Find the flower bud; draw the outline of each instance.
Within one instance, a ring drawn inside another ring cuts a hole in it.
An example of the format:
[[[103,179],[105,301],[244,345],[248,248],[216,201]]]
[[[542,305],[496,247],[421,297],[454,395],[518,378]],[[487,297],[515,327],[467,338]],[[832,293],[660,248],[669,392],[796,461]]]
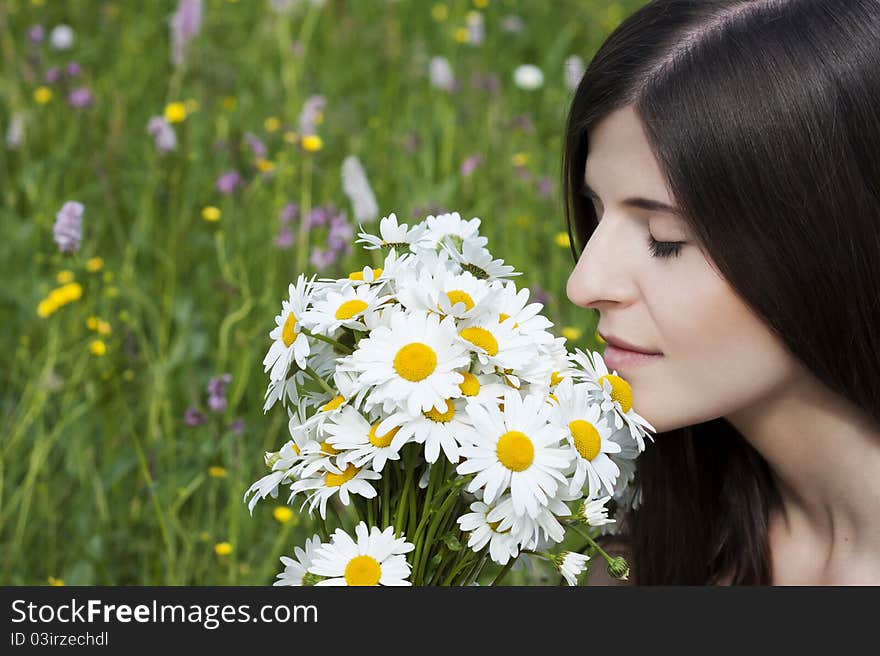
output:
[[[628,580],[629,572],[629,566],[626,560],[622,556],[618,556],[612,558],[608,565],[607,571],[612,576],[620,580]]]

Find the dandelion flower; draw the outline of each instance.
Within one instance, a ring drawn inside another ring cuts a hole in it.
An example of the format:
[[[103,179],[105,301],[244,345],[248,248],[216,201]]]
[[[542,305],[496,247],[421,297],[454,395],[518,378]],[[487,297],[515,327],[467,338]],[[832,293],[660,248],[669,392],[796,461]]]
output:
[[[323,145],[323,140],[317,135],[308,135],[303,137],[301,141],[303,149],[309,152],[316,152],[322,149]]]
[[[181,102],[172,102],[167,104],[164,111],[164,119],[170,124],[183,122],[187,116],[187,109],[185,103]]]
[[[273,511],[273,517],[280,523],[284,524],[291,520],[293,516],[293,511],[289,507],[285,506],[277,506]]]
[[[46,104],[51,101],[53,94],[51,89],[44,86],[39,86],[34,92],[34,98],[38,104]]]

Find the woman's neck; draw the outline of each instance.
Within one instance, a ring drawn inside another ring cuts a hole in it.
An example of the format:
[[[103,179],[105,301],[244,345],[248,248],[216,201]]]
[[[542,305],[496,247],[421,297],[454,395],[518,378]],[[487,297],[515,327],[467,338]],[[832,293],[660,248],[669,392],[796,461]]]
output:
[[[807,374],[796,383],[756,404],[725,417],[769,463],[782,498],[782,509],[771,518],[769,533],[773,561],[774,583],[842,584],[843,579],[853,580],[852,571],[862,578],[864,583],[880,584],[880,475],[880,427],[857,406]]]

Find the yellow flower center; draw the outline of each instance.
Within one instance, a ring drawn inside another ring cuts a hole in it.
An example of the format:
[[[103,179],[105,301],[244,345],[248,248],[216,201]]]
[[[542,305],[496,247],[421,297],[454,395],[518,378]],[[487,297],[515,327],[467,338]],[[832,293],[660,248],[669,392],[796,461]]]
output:
[[[499,460],[503,465],[512,471],[518,472],[526,469],[532,464],[534,457],[534,447],[532,442],[527,435],[519,431],[515,430],[507,432],[501,436],[496,446],[496,453]]]
[[[351,280],[364,280],[363,271],[356,271],[349,274],[348,277]],[[382,275],[383,269],[381,268],[374,268],[372,269],[374,280]]]
[[[633,397],[631,388],[627,381],[620,377],[613,374],[608,374],[601,377],[598,382],[601,386],[603,380],[608,380],[611,385],[612,389],[611,395],[612,399],[620,403],[622,411],[626,414],[632,407]]]
[[[342,396],[336,396],[320,408],[323,412],[328,412],[338,408],[345,402],[345,398]]]
[[[574,439],[574,444],[576,449],[582,458],[591,461],[599,454],[601,445],[601,438],[599,433],[592,423],[581,419],[570,421],[568,427]]]
[[[296,454],[296,455],[300,455],[301,452],[299,447],[296,444],[292,444],[292,447]]]
[[[479,381],[476,376],[468,372],[462,372],[464,380],[459,386],[465,396],[473,397],[478,395],[481,387]]]
[[[455,414],[453,402],[450,398],[446,400],[447,407],[446,411],[441,413],[434,408],[424,412],[423,413],[426,417],[436,422],[445,423],[451,421]]]
[[[397,353],[392,364],[399,376],[411,382],[418,382],[428,377],[434,372],[437,362],[437,354],[427,345],[420,342],[413,342],[402,347]]]
[[[341,452],[335,448],[326,441],[320,442],[322,454],[336,455]]]
[[[346,482],[353,478],[358,472],[359,468],[349,463],[346,469],[340,474],[329,472],[325,475],[325,483],[327,487],[337,487],[341,486]]]
[[[504,321],[510,317],[511,316],[503,312],[499,314],[499,323],[503,323]],[[516,321],[513,325],[514,328],[517,328],[519,324]]]
[[[490,356],[495,356],[498,352],[498,343],[494,336],[490,331],[480,327],[469,327],[464,329],[460,332],[460,336],[464,339],[479,347],[483,348]]]
[[[551,376],[550,386],[554,386],[562,382],[563,378],[558,371],[553,371]]]
[[[290,347],[295,340],[298,334],[296,330],[295,331],[296,318],[292,310],[288,315],[286,320],[282,329],[282,338],[286,347]]]
[[[377,437],[376,430],[381,421],[381,420],[374,423],[371,427],[368,436],[369,442],[374,446],[378,448],[388,447],[391,443],[396,433],[400,430],[400,426],[395,427],[383,435]]]
[[[338,308],[335,314],[335,318],[343,320],[352,318],[354,316],[360,313],[368,307],[368,304],[362,300],[358,299],[354,299],[342,303]]]
[[[381,577],[381,568],[378,562],[372,557],[368,555],[361,555],[355,557],[350,560],[345,569],[344,577],[348,586],[377,586]]]
[[[453,306],[458,302],[463,302],[467,311],[473,308],[475,304],[471,296],[466,292],[462,290],[451,290],[446,293],[451,305]]]
[[[550,398],[554,400],[557,404],[559,403],[559,399],[558,398],[555,394],[551,393],[547,396]]]

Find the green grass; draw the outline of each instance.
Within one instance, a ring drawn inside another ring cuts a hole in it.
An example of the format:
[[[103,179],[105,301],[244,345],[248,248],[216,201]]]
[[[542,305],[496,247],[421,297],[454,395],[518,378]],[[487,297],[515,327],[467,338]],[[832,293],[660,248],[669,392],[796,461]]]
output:
[[[261,363],[286,287],[302,271],[312,274],[308,249],[327,240],[325,229],[317,229],[287,251],[273,246],[280,208],[289,201],[308,207],[330,202],[352,214],[339,177],[343,157],[356,153],[363,163],[384,214],[412,220],[413,207],[438,206],[480,218],[492,252],[524,272],[517,285],[540,285],[552,294],[545,311],[556,327],[576,326],[583,334],[569,346],[594,346],[592,317],[567,301],[564,290],[572,265],[569,252],[554,241],[564,227],[558,184],[564,121],[571,95],[564,83],[563,59],[575,53],[588,60],[606,34],[641,1],[491,2],[483,10],[488,38],[480,47],[453,38],[474,3],[447,1],[448,18],[437,21],[430,2],[327,2],[323,8],[279,16],[262,1],[205,0],[204,22],[184,68],[171,66],[168,23],[176,2],[7,1],[0,6],[2,63],[0,121],[4,134],[14,112],[28,112],[23,146],[16,151],[0,147],[0,261],[3,269],[0,368],[0,568],[4,585],[45,584],[51,575],[73,585],[269,584],[274,579],[279,558],[310,535],[309,517],[296,515],[283,526],[273,518],[274,501],[260,502],[251,518],[241,498],[246,488],[263,473],[262,452],[281,448],[287,429],[284,410],[261,411],[267,381]],[[33,97],[47,67],[74,59],[83,67],[80,82],[95,93],[95,105],[81,111],[68,107],[56,83],[52,100],[41,106]],[[319,131],[325,147],[312,155],[282,138],[311,94],[323,94],[328,102]],[[167,102],[196,100],[198,109],[175,127],[179,144],[175,153],[159,154],[146,128],[150,116],[162,114]],[[75,256],[60,253],[51,236],[55,214],[68,199],[85,204],[82,246]],[[69,270],[84,289],[82,297],[42,319],[35,310],[63,270]],[[27,27],[39,23],[48,31],[61,21],[75,28],[74,49],[60,53],[28,43]],[[429,56],[447,56],[463,87],[455,95],[433,89],[426,78]],[[232,373],[226,413],[214,415],[205,406],[208,379],[223,372]],[[276,169],[272,177],[258,173],[247,145],[234,146],[248,130],[264,140]],[[536,63],[546,74],[543,89],[529,92],[514,87],[512,71],[520,63]],[[234,196],[222,197],[213,186],[219,173],[237,167],[246,182]],[[338,277],[372,262],[365,251],[358,250],[321,274]],[[470,87],[472,74],[497,74],[502,89],[494,96]],[[507,13],[522,16],[527,29],[517,36],[499,28]],[[472,176],[463,179],[458,166],[474,152],[485,158]],[[198,406],[210,421],[192,428],[182,420],[188,406]],[[111,333],[101,337],[86,325],[92,315],[110,323]],[[526,153],[529,181],[519,178],[511,158]],[[200,211],[210,204],[222,209],[219,222],[203,221]],[[535,131],[511,129],[511,121],[527,113]],[[545,175],[554,181],[550,196],[538,194],[536,182]],[[234,547],[228,557],[215,555],[214,544],[227,541]],[[94,356],[88,346],[102,337],[107,354]],[[269,134],[263,122],[272,116],[285,127]],[[103,270],[88,272],[86,260],[103,257]],[[516,571],[507,580],[544,580]],[[239,417],[245,424],[241,435],[228,427]],[[224,478],[209,476],[211,466],[225,468]],[[421,146],[413,153],[404,145],[415,136]],[[299,39],[303,54],[295,58],[290,45]]]

